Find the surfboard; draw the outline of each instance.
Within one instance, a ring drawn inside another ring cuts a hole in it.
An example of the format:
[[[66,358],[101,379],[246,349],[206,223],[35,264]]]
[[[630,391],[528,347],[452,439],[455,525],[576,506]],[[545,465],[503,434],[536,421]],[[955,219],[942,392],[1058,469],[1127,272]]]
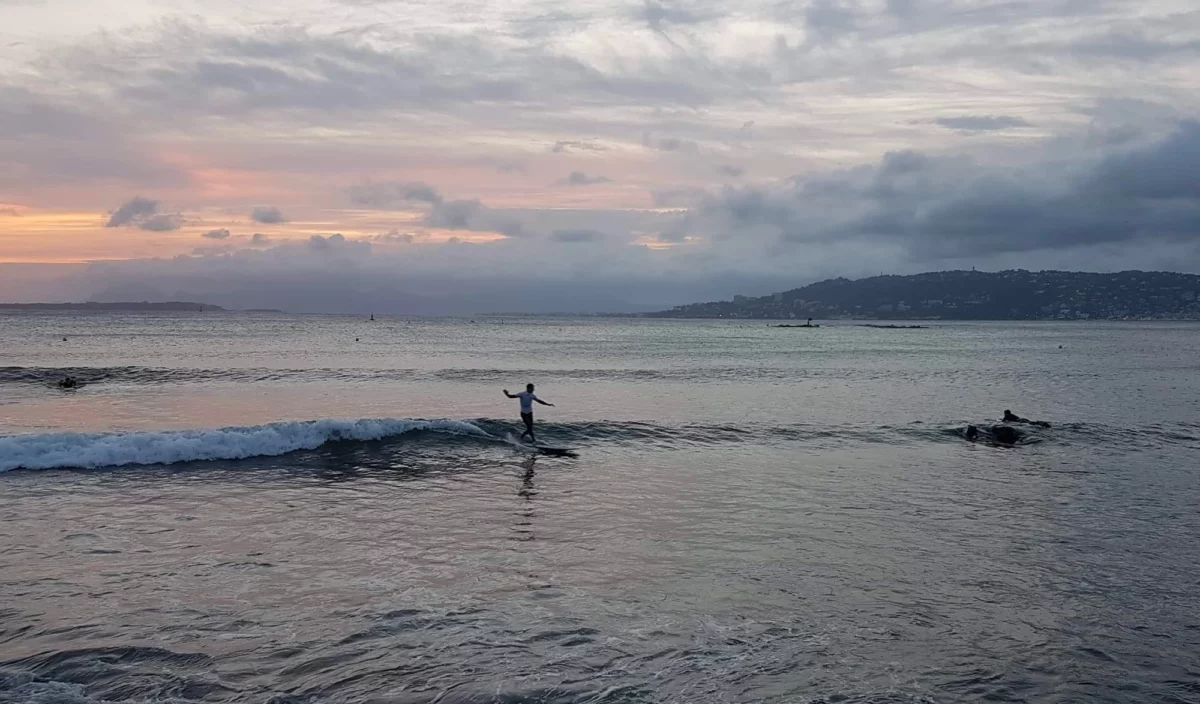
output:
[[[516,449],[548,456],[566,457],[577,458],[578,456],[575,450],[568,448],[559,448],[536,445],[527,443],[516,438],[510,433],[506,433],[504,437],[505,442],[511,445]]]
[[[578,458],[578,454],[574,450],[566,448],[556,448],[540,446],[535,446],[539,454],[550,456]]]

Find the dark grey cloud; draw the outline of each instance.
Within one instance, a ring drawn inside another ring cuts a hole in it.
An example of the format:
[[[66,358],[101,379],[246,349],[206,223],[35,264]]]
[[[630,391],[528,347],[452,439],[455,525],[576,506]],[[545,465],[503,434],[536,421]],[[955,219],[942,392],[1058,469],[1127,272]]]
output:
[[[499,233],[509,237],[520,237],[527,234],[523,224],[518,217],[488,207],[478,199],[459,199],[439,202],[430,209],[424,221],[427,226],[445,229]]]
[[[183,225],[184,221],[183,216],[178,213],[164,213],[149,216],[143,219],[138,222],[138,227],[143,230],[157,232],[164,232],[177,230]]]
[[[426,212],[422,223],[428,227],[442,229],[493,232],[515,237],[525,234],[522,223],[517,219],[484,205],[479,199],[447,199],[433,186],[420,182],[375,182],[351,187],[349,191],[350,198],[355,204],[380,209],[422,209]]]
[[[138,223],[155,214],[158,208],[158,201],[136,196],[113,212],[105,226],[109,228],[120,227]]]
[[[551,233],[551,239],[557,242],[564,243],[587,243],[599,241],[605,238],[603,233],[595,230],[587,229],[572,229],[568,230],[556,230]]]
[[[1190,121],[1159,142],[1119,150],[1091,163],[1068,165],[1049,163],[1018,169],[987,167],[970,160],[906,152],[888,154],[876,167],[854,169],[817,178],[796,179],[784,188],[726,188],[706,199],[694,212],[684,233],[705,229],[718,235],[721,230],[809,246],[837,241],[884,242],[899,244],[925,259],[1085,247],[1099,244],[1177,241],[1200,242],[1200,123]]]
[[[935,119],[935,124],[947,128],[965,132],[979,132],[994,131],[1017,128],[1032,127],[1030,123],[1022,118],[1013,116],[993,115],[974,115]]]
[[[612,179],[602,176],[590,176],[583,172],[579,171],[573,171],[565,178],[557,181],[555,185],[578,186],[586,186],[606,183],[610,183]]]
[[[271,238],[262,233],[254,233],[251,238],[250,245],[258,247],[265,246],[271,243]]]
[[[311,236],[306,244],[309,250],[324,255],[343,255],[364,256],[370,254],[371,248],[370,242],[346,239],[340,232],[328,236],[316,235]]]
[[[216,229],[202,234],[201,237],[214,240],[222,240],[227,239],[232,235],[228,229]]]
[[[258,206],[253,209],[250,216],[253,221],[264,224],[277,224],[286,222],[286,218],[282,212],[278,207],[268,206]]]

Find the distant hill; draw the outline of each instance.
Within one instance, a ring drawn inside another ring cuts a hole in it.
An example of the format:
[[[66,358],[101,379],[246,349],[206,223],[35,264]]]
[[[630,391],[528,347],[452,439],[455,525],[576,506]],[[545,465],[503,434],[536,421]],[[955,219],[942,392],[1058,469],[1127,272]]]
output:
[[[809,318],[990,320],[1107,319],[1170,320],[1200,320],[1200,276],[1176,273],[1131,271],[1110,274],[1054,271],[1009,270],[1000,272],[948,271],[905,276],[881,276],[855,280],[836,278],[764,297],[737,296],[731,301],[690,304],[655,313],[648,317],[684,318],[804,319]]]
[[[226,312],[225,308],[210,304],[176,301],[168,302],[95,302],[73,303],[44,303],[0,304],[0,310],[61,311],[135,311],[158,312]]]

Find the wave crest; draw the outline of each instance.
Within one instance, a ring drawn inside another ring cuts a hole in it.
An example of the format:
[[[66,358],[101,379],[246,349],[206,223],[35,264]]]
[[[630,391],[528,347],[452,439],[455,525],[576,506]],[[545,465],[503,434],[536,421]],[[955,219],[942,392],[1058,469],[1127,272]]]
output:
[[[453,420],[416,420],[384,419],[326,420],[282,422],[257,426],[202,430],[118,433],[64,433],[0,437],[0,472],[17,469],[93,468],[139,465],[171,464],[190,461],[231,460],[280,455],[299,450],[311,450],[329,442],[377,440],[422,431],[492,438],[490,434],[472,423]]]

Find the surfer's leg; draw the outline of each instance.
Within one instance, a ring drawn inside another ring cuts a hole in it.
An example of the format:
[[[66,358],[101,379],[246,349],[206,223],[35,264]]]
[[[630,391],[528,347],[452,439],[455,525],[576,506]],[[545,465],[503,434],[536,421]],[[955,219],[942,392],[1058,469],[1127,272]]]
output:
[[[532,413],[527,414],[522,412],[521,417],[527,429],[522,433],[521,437],[523,438],[528,435],[532,443],[536,444],[533,427],[533,417]]]

